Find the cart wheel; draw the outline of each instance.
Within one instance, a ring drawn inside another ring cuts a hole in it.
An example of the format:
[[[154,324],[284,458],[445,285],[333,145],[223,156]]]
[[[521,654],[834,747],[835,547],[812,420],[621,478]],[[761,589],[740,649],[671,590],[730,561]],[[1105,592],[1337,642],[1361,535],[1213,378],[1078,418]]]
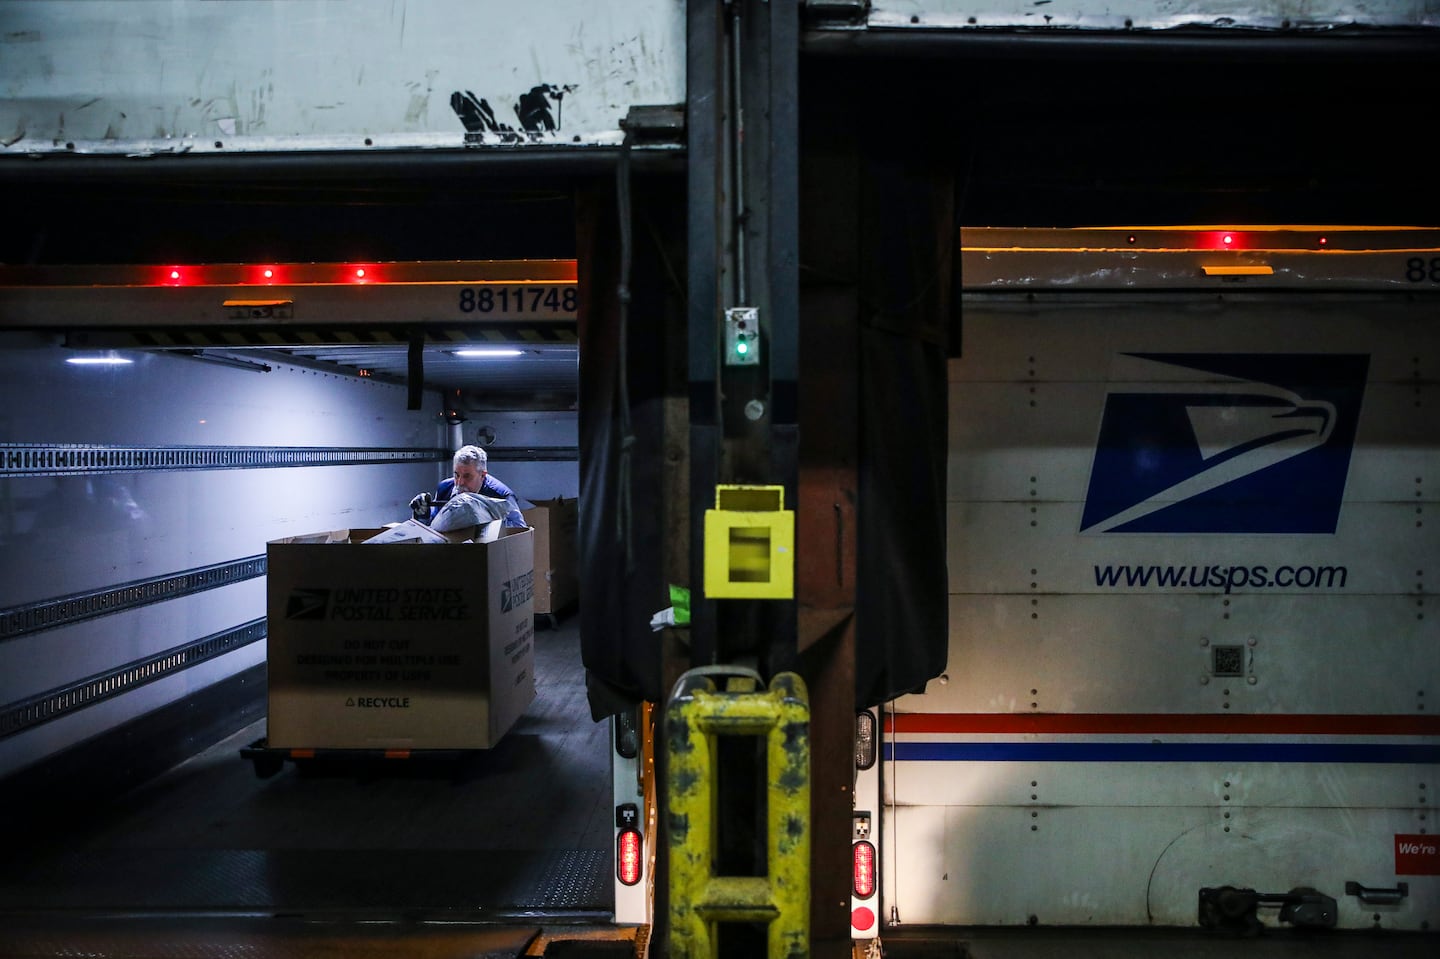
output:
[[[257,756],[253,760],[255,772],[258,778],[263,779],[271,778],[282,770],[284,762],[282,758],[266,756],[261,757]]]

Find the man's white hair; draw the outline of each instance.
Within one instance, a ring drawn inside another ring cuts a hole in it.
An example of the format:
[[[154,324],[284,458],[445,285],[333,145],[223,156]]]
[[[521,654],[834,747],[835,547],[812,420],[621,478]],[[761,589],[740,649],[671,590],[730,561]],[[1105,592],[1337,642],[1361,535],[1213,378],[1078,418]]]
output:
[[[473,445],[466,445],[454,452],[452,466],[458,466],[463,463],[470,463],[475,465],[478,470],[487,471],[487,464],[488,458],[486,452],[480,447]]]

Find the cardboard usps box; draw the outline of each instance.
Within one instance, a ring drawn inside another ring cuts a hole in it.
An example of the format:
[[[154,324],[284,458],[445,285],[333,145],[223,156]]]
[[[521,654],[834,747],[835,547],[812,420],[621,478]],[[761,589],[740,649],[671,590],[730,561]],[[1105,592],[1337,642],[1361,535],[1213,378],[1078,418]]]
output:
[[[535,614],[552,614],[567,607],[578,599],[578,561],[577,548],[578,526],[578,500],[561,498],[534,501],[535,507],[522,511],[527,524],[535,530]]]
[[[535,697],[533,666],[533,530],[505,529],[491,542],[364,542],[386,531],[375,529],[344,529],[272,541],[267,545],[268,745],[274,748],[465,749],[494,747]]]

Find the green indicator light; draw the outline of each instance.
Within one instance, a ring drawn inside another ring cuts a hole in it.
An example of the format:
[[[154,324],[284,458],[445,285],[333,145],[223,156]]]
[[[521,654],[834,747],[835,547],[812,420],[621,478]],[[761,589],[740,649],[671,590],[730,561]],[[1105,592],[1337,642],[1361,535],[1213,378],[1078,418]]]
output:
[[[763,350],[760,337],[759,311],[753,307],[733,307],[725,309],[724,322],[724,347],[723,362],[730,366],[754,366],[759,364]]]

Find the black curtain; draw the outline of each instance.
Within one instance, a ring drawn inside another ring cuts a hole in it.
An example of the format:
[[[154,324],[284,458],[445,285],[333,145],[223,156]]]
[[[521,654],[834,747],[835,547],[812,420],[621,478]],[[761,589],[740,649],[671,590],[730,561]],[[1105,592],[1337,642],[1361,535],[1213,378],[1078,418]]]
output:
[[[890,148],[861,147],[858,436],[859,545],[856,609],[856,707],[868,707],[918,689],[945,670],[948,645],[948,582],[946,556],[946,467],[948,440],[947,351],[959,300],[954,282],[959,253],[954,215],[954,179],[943,164],[931,169],[923,152],[903,153]]]
[[[670,604],[664,563],[666,538],[663,482],[664,414],[667,390],[683,389],[683,372],[672,359],[676,304],[684,299],[673,263],[684,214],[683,178],[654,176],[647,179],[621,177],[587,185],[577,198],[579,285],[579,407],[580,495],[579,526],[581,646],[592,716],[596,720],[630,709],[640,701],[663,701],[661,633],[650,630],[650,617]],[[623,310],[619,291],[628,261],[629,303]],[[630,215],[622,225],[621,210],[628,207]]]

